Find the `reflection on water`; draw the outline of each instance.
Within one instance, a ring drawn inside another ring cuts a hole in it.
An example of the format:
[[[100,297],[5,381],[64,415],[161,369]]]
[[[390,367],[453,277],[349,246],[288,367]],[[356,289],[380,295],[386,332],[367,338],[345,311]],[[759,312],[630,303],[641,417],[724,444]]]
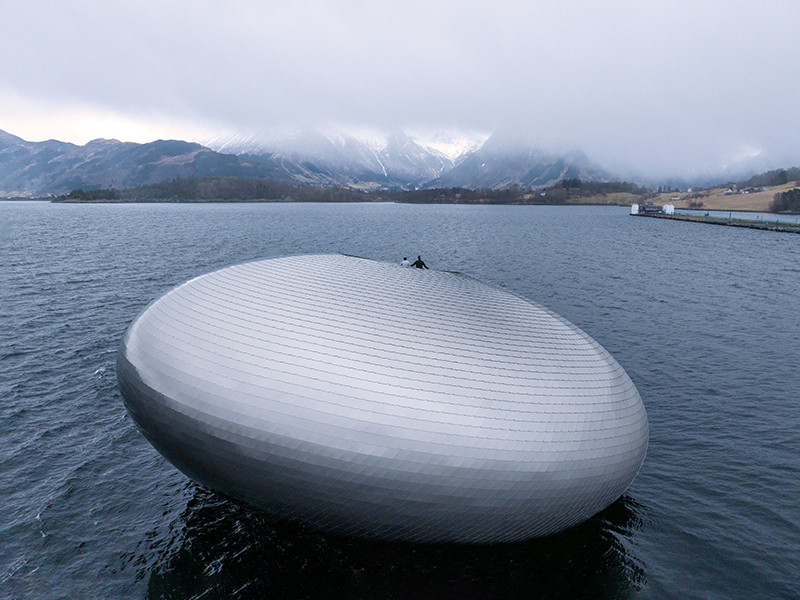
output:
[[[327,536],[293,525],[274,522],[264,515],[231,502],[198,486],[181,517],[182,522],[167,550],[149,573],[148,598],[351,598],[355,597],[396,598],[625,598],[644,584],[644,573],[629,545],[630,534],[642,526],[643,507],[626,495],[587,522],[562,534],[520,543],[477,546],[449,544],[425,545],[375,542]]]

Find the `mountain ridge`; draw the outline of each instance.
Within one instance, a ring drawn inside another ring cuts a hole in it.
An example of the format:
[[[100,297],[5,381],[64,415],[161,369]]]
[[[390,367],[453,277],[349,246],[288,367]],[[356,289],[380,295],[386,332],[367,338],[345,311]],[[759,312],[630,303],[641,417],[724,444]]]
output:
[[[197,143],[178,140],[159,140],[144,144],[99,138],[80,146],[67,142],[52,140],[41,142],[29,142],[0,130],[0,196],[20,196],[55,195],[66,193],[73,189],[124,188],[179,178],[213,176],[245,176],[292,183],[291,179],[279,170],[263,162],[241,157],[217,153]]]
[[[424,139],[397,129],[384,134],[356,135],[312,129],[302,129],[269,136],[230,136],[210,142],[216,149],[200,143],[180,140],[158,140],[144,144],[99,138],[82,145],[54,140],[30,142],[0,129],[0,197],[34,197],[62,195],[76,189],[128,188],[186,178],[235,177],[322,187],[345,187],[360,191],[411,191],[421,189],[453,188],[501,190],[516,186],[527,188],[544,188],[565,180],[607,182],[624,178],[604,170],[580,151],[550,152],[510,131],[497,131],[486,138],[452,135]],[[708,173],[703,179],[703,186],[747,179],[758,172],[742,167],[740,174],[722,171],[715,177]],[[697,181],[683,181],[676,177],[666,180],[669,188],[697,186]],[[625,179],[655,188],[663,182],[627,177]]]
[[[472,189],[486,188],[493,189],[501,189],[516,185],[533,188],[546,187],[564,179],[581,179],[591,181],[611,181],[611,175],[591,163],[582,152],[574,151],[561,153],[547,152],[537,145],[520,138],[512,132],[499,131],[492,134],[483,144],[460,163],[439,177],[427,183],[425,187],[431,188],[460,186]]]
[[[341,132],[327,132],[316,129],[302,129],[259,136],[232,135],[219,137],[205,142],[209,147],[219,151],[256,158],[292,174],[299,182],[315,185],[335,185],[367,190],[386,189],[414,189],[448,171],[478,145],[468,142],[460,144],[443,142],[441,138],[421,143],[414,137],[397,128],[384,134],[358,135]]]

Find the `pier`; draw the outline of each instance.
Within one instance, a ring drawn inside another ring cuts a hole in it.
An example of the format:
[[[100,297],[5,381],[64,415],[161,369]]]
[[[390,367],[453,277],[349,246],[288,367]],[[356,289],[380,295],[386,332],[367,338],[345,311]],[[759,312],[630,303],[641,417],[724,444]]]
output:
[[[660,211],[650,210],[640,210],[637,212],[631,211],[631,216],[654,218],[694,222],[714,225],[735,227],[792,233],[800,233],[800,223],[792,223],[777,221],[768,221],[761,219],[746,219],[705,215],[691,215],[674,213],[664,213]]]

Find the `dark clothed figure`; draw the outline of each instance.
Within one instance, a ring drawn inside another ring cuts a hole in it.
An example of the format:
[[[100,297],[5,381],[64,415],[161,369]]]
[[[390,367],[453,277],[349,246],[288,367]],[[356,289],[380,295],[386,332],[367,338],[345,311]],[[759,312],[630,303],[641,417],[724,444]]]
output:
[[[412,267],[428,269],[427,265],[422,261],[421,256],[418,255],[418,259],[411,265]]]

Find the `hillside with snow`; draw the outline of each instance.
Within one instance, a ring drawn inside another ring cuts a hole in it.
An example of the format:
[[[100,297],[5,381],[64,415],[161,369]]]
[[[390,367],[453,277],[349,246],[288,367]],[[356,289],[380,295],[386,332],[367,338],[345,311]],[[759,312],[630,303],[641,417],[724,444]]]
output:
[[[326,186],[335,185],[369,190],[378,189],[415,189],[449,171],[482,145],[487,135],[429,132],[409,134],[397,129],[390,132],[362,131],[325,131],[311,128],[276,131],[258,135],[225,135],[205,141],[206,146],[219,152],[256,158],[290,175],[301,183]]]

